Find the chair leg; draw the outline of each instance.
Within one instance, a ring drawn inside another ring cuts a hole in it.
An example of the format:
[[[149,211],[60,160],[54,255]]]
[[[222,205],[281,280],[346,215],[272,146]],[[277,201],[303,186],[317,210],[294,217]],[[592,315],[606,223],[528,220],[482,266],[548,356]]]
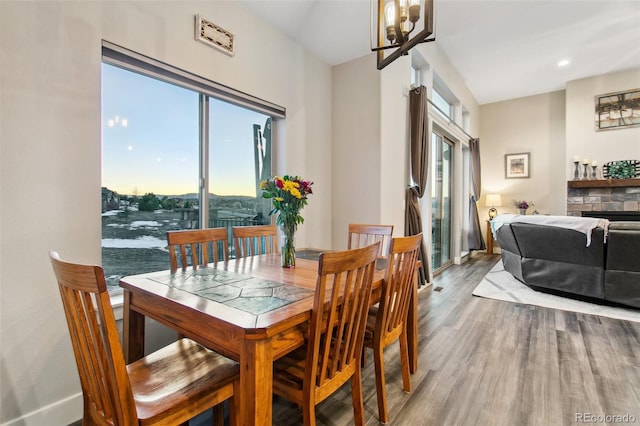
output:
[[[221,403],[213,407],[213,425],[216,426],[224,425],[224,403]]]
[[[384,353],[381,345],[373,345],[377,346],[374,350],[374,360],[376,383],[376,390],[378,405],[379,421],[385,424],[389,422],[386,397],[386,385],[384,367]]]
[[[303,408],[303,421],[305,426],[316,426],[315,403],[315,401],[305,401]]]
[[[365,426],[364,415],[364,407],[362,389],[362,382],[361,369],[356,367],[356,373],[351,377],[352,400],[354,415],[354,425],[361,426]]]
[[[409,349],[407,336],[406,327],[404,327],[402,332],[399,337],[400,349],[401,366],[403,382],[403,390],[406,392],[411,392],[410,370],[409,353]]]
[[[234,394],[229,400],[229,426],[240,426],[241,423],[240,418],[239,400],[240,390],[240,384],[238,379],[233,385],[234,390]]]

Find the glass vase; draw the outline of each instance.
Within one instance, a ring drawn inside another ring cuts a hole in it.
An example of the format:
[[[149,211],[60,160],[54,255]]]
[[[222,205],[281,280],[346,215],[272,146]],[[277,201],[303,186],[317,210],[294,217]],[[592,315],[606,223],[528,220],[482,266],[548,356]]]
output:
[[[522,215],[526,215],[526,213],[527,209],[520,208],[519,210],[519,214]]]
[[[296,223],[284,223],[279,225],[281,238],[281,252],[282,268],[291,268],[295,267],[295,239]]]

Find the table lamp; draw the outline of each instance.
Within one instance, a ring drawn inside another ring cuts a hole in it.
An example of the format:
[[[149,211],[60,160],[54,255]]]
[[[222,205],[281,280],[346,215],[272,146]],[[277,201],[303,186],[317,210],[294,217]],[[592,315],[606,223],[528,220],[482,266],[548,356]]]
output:
[[[496,207],[502,206],[502,203],[500,194],[487,194],[486,198],[485,205],[491,207],[488,212],[490,220],[494,218],[498,213]]]

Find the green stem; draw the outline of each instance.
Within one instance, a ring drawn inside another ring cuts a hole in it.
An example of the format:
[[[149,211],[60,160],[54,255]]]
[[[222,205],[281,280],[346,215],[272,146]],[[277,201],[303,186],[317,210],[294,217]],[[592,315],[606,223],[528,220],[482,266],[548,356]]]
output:
[[[290,268],[295,267],[295,251],[294,238],[296,229],[296,225],[295,221],[288,221],[286,220],[281,224],[281,228],[283,232],[282,251],[282,266]]]

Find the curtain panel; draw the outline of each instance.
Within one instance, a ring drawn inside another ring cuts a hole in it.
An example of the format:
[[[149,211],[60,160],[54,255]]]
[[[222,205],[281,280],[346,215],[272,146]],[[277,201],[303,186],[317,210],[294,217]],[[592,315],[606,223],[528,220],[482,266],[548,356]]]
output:
[[[413,185],[408,188],[406,192],[405,229],[405,236],[416,235],[423,231],[421,210],[419,201],[425,193],[429,167],[429,146],[430,136],[428,122],[427,91],[425,86],[421,86],[410,91],[409,102],[410,126],[410,166]],[[423,239],[421,244],[419,258],[422,263],[419,273],[419,285],[430,283],[430,265],[423,232]]]
[[[477,207],[477,203],[481,194],[481,171],[479,138],[474,138],[469,140],[470,153],[471,159],[470,164],[472,181],[469,208],[469,227],[468,242],[469,250],[485,250],[486,248],[484,240],[481,231]]]

